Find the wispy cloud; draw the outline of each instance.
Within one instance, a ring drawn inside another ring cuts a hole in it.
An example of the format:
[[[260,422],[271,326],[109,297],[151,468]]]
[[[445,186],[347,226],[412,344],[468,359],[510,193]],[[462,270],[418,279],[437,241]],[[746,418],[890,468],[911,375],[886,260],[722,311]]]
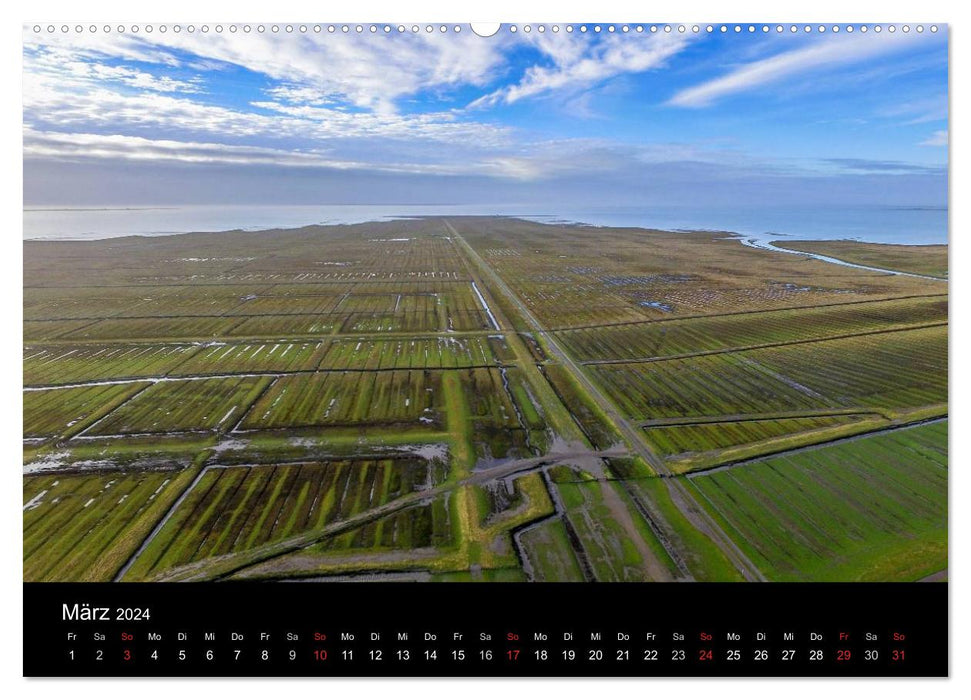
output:
[[[948,146],[949,140],[949,135],[947,130],[939,130],[936,131],[924,141],[920,143],[921,146],[944,147]]]
[[[361,170],[405,174],[453,175],[479,173],[490,174],[490,166],[476,167],[477,163],[432,163],[359,161],[337,158],[330,151],[316,150],[306,151],[235,145],[212,142],[195,142],[180,140],[153,139],[131,136],[83,133],[47,132],[27,129],[24,134],[24,158],[49,158],[72,161],[101,160],[220,165],[233,165],[317,168],[332,170]]]
[[[939,166],[931,166],[907,163],[899,161],[853,158],[827,158],[822,162],[837,166],[842,171],[859,174],[928,174],[941,172],[943,168]]]
[[[916,34],[881,35],[873,34],[857,34],[850,36],[839,36],[819,41],[809,46],[789,51],[739,66],[723,76],[677,92],[667,103],[672,106],[697,108],[710,105],[722,98],[771,85],[821,69],[832,68],[900,50],[924,39]]]
[[[324,167],[343,169],[361,166],[360,164],[329,158],[323,153],[294,151],[257,147],[144,138],[131,136],[37,131],[27,128],[24,134],[23,152],[25,157],[50,157],[69,160],[86,159],[114,159],[144,161],[169,161],[187,163],[252,164]]]
[[[527,152],[515,150],[477,155],[463,152],[461,157],[431,162],[343,159],[326,150],[304,151],[208,142],[199,142],[89,133],[39,131],[27,127],[24,134],[23,154],[26,159],[43,158],[78,162],[97,160],[193,164],[295,167],[335,170],[364,170],[389,173],[435,175],[476,175],[526,181],[548,179],[576,173],[616,170],[619,163],[630,163],[629,157],[619,160],[617,152],[601,144],[578,141],[537,144]]]
[[[291,149],[229,144],[213,141],[191,141],[86,132],[45,131],[27,127],[24,132],[23,151],[25,159],[50,159],[75,162],[112,161],[311,168],[334,170],[367,170],[375,172],[406,174],[480,176],[526,182],[539,182],[574,176],[599,176],[604,174],[645,172],[645,169],[689,164],[707,168],[715,164],[724,173],[741,170],[764,173],[781,172],[775,164],[752,159],[736,151],[724,149],[706,149],[687,144],[658,144],[633,148],[620,146],[607,140],[584,138],[551,140],[523,145],[509,144],[502,148],[453,148],[447,156],[434,159],[416,158],[386,148],[378,159],[369,153],[358,159],[337,155],[334,149]]]
[[[519,82],[499,89],[474,101],[470,107],[490,106],[500,103],[510,104],[529,97],[588,88],[620,75],[644,72],[664,65],[665,61],[683,49],[688,40],[685,35],[664,33],[644,36],[606,36],[598,41],[586,36],[554,35],[535,35],[531,43],[552,61],[552,65],[535,65],[528,68]]]
[[[88,50],[49,46],[36,48],[26,53],[24,60],[24,69],[31,82],[47,77],[49,83],[56,83],[63,90],[113,84],[153,92],[197,93],[202,91],[202,79],[198,76],[187,79],[179,79],[123,65],[111,65],[102,61],[108,56],[95,54]]]
[[[363,138],[415,139],[437,142],[471,140],[485,147],[498,145],[508,140],[508,129],[495,125],[457,120],[452,112],[433,112],[410,115],[352,112],[336,108],[288,104],[271,100],[254,102],[244,108],[223,106],[192,99],[187,94],[152,91],[124,92],[103,84],[71,84],[37,74],[24,83],[24,124],[50,131],[65,130],[113,131],[138,135],[155,132],[184,134],[189,137],[219,140],[257,138],[278,142],[286,138],[303,142]]]
[[[899,101],[880,110],[878,116],[893,119],[901,120],[902,124],[909,125],[940,121],[948,119],[948,95],[944,93],[935,96]]]
[[[74,54],[77,60],[106,57],[169,65],[200,66],[199,61],[240,67],[272,78],[294,98],[310,104],[337,98],[361,108],[383,112],[394,112],[397,99],[427,89],[468,85],[485,85],[503,61],[502,41],[484,41],[470,33],[457,35],[434,33],[413,35],[383,34],[321,34],[227,33],[206,35],[168,32],[145,37],[90,35],[83,33],[80,41],[73,35],[36,36],[30,33],[24,38],[28,49],[64,54]]]

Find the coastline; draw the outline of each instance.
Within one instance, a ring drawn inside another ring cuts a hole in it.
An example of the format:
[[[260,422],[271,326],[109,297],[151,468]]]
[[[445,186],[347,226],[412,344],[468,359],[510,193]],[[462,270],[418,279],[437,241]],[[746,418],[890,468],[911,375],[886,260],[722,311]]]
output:
[[[537,223],[598,228],[638,228],[676,232],[720,232],[769,242],[780,239],[805,240],[845,240],[906,245],[945,244],[948,239],[948,209],[931,207],[768,207],[762,210],[710,207],[627,207],[545,211],[534,206],[510,205],[369,205],[287,206],[262,205],[258,206],[161,206],[98,208],[27,208],[23,210],[24,240],[100,240],[130,236],[154,237],[189,233],[254,232],[297,229],[315,225],[346,225],[383,222],[413,218],[474,216],[518,218]]]

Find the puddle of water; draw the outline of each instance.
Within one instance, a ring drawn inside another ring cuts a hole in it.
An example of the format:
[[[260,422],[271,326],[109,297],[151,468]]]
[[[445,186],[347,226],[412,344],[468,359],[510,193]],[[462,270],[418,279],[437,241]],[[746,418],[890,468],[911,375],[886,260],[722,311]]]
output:
[[[37,494],[29,501],[23,506],[23,511],[31,510],[38,507],[43,504],[43,498],[48,492],[47,488]]]
[[[27,463],[23,468],[23,474],[29,474],[62,468],[66,464],[66,460],[70,457],[71,452],[60,452],[44,456],[43,458]]]
[[[237,451],[245,449],[249,445],[249,441],[238,439],[227,439],[220,442],[212,448],[211,448],[216,455],[220,455],[224,452],[229,451]]]
[[[498,324],[489,307],[485,301],[478,288],[474,280],[471,283],[473,290],[486,313],[495,330],[500,330],[499,324]]]
[[[395,450],[401,452],[408,453],[429,461],[438,460],[443,462],[447,462],[448,454],[448,445],[444,443],[431,443],[427,444],[398,446]]]
[[[653,308],[664,312],[669,313],[673,311],[673,306],[669,304],[664,303],[660,301],[640,301],[639,306]]]

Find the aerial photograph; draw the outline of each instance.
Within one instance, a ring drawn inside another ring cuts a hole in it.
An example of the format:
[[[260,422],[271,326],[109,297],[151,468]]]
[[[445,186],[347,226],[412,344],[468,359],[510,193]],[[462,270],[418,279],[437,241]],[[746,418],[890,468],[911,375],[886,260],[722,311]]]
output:
[[[490,582],[727,582],[944,581],[948,576],[948,37],[944,25],[892,31],[873,25],[507,25],[484,37],[466,25],[26,25],[23,29],[23,581],[28,582],[351,581]]]

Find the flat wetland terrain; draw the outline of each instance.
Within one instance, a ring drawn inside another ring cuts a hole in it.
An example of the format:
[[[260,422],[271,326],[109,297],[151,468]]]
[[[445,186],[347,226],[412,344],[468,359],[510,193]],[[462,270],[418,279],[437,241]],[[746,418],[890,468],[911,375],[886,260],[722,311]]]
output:
[[[918,580],[947,570],[948,291],[946,246],[897,246],[838,241],[783,241],[778,246],[905,274],[863,269],[744,245],[729,235],[543,224],[503,217],[449,217],[284,230],[24,244],[24,581],[382,578],[449,581],[555,581]]]
[[[946,278],[948,274],[948,245],[923,245],[917,246],[867,243],[847,240],[813,241],[775,241],[779,247],[827,256],[845,261],[850,263],[942,278]]]

